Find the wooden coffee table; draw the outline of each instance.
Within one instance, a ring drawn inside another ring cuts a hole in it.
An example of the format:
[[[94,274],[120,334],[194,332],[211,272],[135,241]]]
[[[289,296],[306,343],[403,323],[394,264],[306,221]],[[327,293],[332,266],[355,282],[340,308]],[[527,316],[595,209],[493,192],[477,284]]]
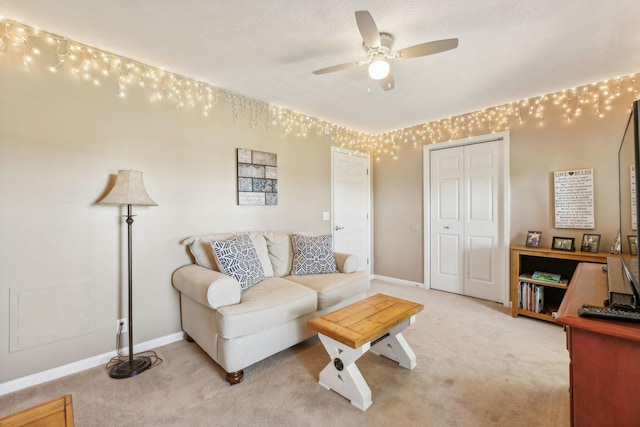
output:
[[[364,411],[372,404],[371,391],[354,362],[371,348],[373,353],[384,356],[399,363],[403,367],[410,370],[416,366],[416,356],[400,332],[415,321],[415,314],[423,310],[424,305],[382,294],[377,294],[323,316],[308,320],[307,326],[318,333],[319,337],[331,359],[330,363],[319,373],[319,384],[327,389],[331,389],[350,400],[351,404]]]

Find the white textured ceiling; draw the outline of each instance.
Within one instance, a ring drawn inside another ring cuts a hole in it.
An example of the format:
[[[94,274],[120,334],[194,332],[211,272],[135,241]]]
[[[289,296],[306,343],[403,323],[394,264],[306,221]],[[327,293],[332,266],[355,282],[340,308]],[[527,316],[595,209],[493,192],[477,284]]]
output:
[[[327,0],[0,0],[0,14],[7,18],[201,81],[214,86],[364,132],[379,133],[486,108],[640,71],[640,0],[375,0],[363,1]],[[337,64],[363,59],[364,53],[354,15],[355,10],[369,10],[380,30],[395,35],[395,50],[433,40],[458,37],[458,49],[426,57],[393,61],[391,68],[395,78],[395,90],[384,92],[378,83],[368,78],[366,66],[324,75],[312,75],[313,70]]]

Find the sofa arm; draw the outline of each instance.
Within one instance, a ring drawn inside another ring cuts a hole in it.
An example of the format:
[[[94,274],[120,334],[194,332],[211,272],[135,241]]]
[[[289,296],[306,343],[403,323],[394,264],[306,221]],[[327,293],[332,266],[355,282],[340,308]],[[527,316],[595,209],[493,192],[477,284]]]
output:
[[[172,279],[173,284],[175,288],[195,301],[215,309],[220,307],[239,303],[241,299],[241,287],[238,281],[234,278],[219,272],[214,271],[198,265],[193,264],[181,267],[174,272]]]
[[[339,272],[344,273],[351,273],[356,271],[359,265],[359,261],[356,255],[346,254],[344,253],[334,252],[334,257],[336,262],[336,266]]]

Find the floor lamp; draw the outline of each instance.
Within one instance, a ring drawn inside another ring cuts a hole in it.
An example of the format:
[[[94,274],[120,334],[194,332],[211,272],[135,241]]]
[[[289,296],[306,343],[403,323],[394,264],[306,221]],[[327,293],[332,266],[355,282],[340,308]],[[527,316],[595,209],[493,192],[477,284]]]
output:
[[[120,361],[110,369],[109,374],[111,378],[126,378],[134,376],[142,372],[151,366],[151,358],[144,356],[138,357],[134,357],[133,350],[133,323],[132,294],[132,226],[133,222],[132,205],[143,206],[158,206],[147,193],[145,189],[142,176],[142,172],[130,170],[119,170],[115,184],[109,193],[98,203],[101,204],[127,206],[126,222],[128,226],[128,342],[129,350],[128,359]]]

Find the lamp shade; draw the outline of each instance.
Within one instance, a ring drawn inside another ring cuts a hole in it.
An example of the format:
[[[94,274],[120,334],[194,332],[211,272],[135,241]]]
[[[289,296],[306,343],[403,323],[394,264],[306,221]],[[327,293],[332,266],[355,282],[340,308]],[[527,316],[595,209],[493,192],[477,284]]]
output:
[[[123,205],[158,206],[150,197],[146,191],[143,181],[142,172],[130,170],[119,170],[115,184],[108,194],[98,203],[100,204]]]

